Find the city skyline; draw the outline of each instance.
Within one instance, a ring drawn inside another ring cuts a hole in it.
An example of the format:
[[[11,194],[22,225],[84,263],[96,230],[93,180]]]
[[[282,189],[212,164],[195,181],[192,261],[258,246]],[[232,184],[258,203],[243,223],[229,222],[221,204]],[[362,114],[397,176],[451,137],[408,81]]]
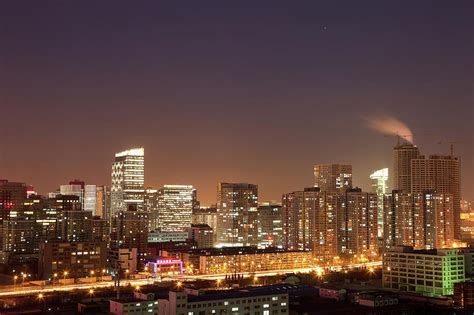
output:
[[[351,3],[341,6],[328,3],[303,2],[296,5],[272,3],[271,7],[243,1],[230,9],[221,3],[211,1],[208,6],[153,3],[133,8],[117,1],[113,7],[98,2],[92,7],[62,4],[42,5],[31,2],[31,14],[25,14],[24,3],[2,3],[0,18],[6,26],[1,32],[6,47],[0,59],[1,107],[5,118],[1,123],[0,177],[33,185],[39,193],[44,194],[75,178],[97,185],[109,185],[111,154],[130,147],[144,146],[147,154],[145,186],[157,188],[167,184],[189,184],[197,188],[198,198],[205,206],[214,203],[218,182],[245,182],[259,184],[260,200],[279,200],[282,193],[313,185],[312,167],[316,164],[345,163],[353,165],[353,183],[367,191],[370,187],[369,174],[378,169],[392,166],[392,149],[397,141],[371,129],[367,117],[395,118],[409,126],[416,145],[426,154],[448,154],[450,143],[454,141],[454,154],[462,159],[462,198],[474,200],[474,178],[472,124],[472,73],[466,70],[472,63],[472,33],[471,4],[465,1],[451,7],[436,1],[399,4],[369,2],[367,6]]]

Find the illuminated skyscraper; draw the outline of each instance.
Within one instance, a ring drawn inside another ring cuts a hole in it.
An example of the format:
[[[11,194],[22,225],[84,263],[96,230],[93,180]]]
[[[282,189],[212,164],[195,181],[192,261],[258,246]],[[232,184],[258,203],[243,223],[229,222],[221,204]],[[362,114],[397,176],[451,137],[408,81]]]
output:
[[[410,143],[397,144],[394,148],[394,163],[393,176],[394,184],[393,189],[402,192],[411,192],[411,161],[419,157],[420,153],[418,148],[414,145]]]
[[[143,210],[145,188],[144,187],[144,148],[134,148],[116,154],[112,169],[111,203],[111,212],[114,214],[120,211],[138,210],[139,211]]]
[[[96,195],[96,210],[95,214],[103,219],[109,219],[110,211],[110,188],[107,186],[97,186]]]
[[[334,164],[320,164],[314,166],[314,176],[315,182],[314,186],[319,187],[321,191],[336,192],[343,192],[347,189],[352,188],[352,165]]]
[[[378,170],[371,174],[370,178],[372,182],[372,192],[377,193],[378,199],[378,237],[382,237],[383,233],[383,200],[384,196],[388,191],[388,168],[384,168],[379,170]]]
[[[217,223],[216,232],[218,245],[226,245],[230,246],[245,245],[258,245],[258,219],[257,215],[258,199],[258,186],[246,183],[219,183],[217,195]]]
[[[158,190],[158,204],[156,221],[157,225],[156,228],[160,231],[166,232],[185,231],[191,227],[193,208],[196,203],[196,189],[190,185],[163,185],[165,186]]]
[[[97,215],[96,213],[97,199],[97,186],[95,185],[85,185],[84,188],[84,193],[83,208],[85,211],[89,211],[92,212],[92,215]]]
[[[460,193],[461,189],[460,168],[460,161],[458,157],[437,155],[431,155],[427,158],[421,156],[418,158],[412,160],[411,189],[412,193],[421,193],[427,190],[432,190],[437,193],[452,194],[454,208],[453,221],[453,225],[452,226],[455,239],[460,239],[460,217],[461,213],[460,206]]]

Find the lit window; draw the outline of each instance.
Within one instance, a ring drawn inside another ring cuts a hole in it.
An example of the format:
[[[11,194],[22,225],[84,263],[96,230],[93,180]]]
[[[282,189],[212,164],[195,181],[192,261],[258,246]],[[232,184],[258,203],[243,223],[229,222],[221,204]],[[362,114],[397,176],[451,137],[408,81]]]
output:
[[[263,308],[269,308],[269,304],[265,304],[264,303]]]
[[[273,298],[272,296],[272,301],[277,301],[278,299],[278,297],[274,296]]]
[[[287,304],[288,303],[285,302],[281,303],[281,306],[286,306]]]

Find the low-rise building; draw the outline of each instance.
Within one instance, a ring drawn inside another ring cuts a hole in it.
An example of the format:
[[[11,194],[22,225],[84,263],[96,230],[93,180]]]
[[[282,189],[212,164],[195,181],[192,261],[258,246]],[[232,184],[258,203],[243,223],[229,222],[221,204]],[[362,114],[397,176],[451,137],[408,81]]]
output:
[[[377,291],[375,292],[364,292],[359,294],[358,299],[359,305],[377,308],[382,307],[397,305],[398,303],[398,296],[395,294],[385,292],[381,291]]]
[[[199,255],[199,272],[203,274],[220,274],[234,272],[240,273],[243,272],[253,272],[271,270],[291,270],[301,268],[308,268],[312,266],[313,260],[311,251],[288,251],[277,249],[258,249],[255,247],[237,247],[235,248],[228,248],[204,250],[199,253],[195,251],[193,253]]]
[[[134,297],[129,297],[127,298],[113,299],[109,301],[110,305],[110,313],[118,315],[129,314],[137,315],[141,315],[158,314],[158,302],[151,300],[145,300],[140,298]]]
[[[198,295],[198,291],[194,290],[190,291],[170,291],[167,299],[158,299],[159,315],[191,315],[214,314],[260,314],[264,315],[283,314],[289,314],[289,302],[288,293],[276,287],[270,286],[265,287],[254,287],[225,291],[217,291],[213,293]]]
[[[472,260],[472,253],[467,249],[445,249],[415,250],[411,247],[401,246],[403,247],[395,247],[384,253],[383,260],[383,287],[389,289],[418,293],[430,296],[437,296],[452,295],[455,283],[465,281],[466,270],[465,265],[465,256]]]

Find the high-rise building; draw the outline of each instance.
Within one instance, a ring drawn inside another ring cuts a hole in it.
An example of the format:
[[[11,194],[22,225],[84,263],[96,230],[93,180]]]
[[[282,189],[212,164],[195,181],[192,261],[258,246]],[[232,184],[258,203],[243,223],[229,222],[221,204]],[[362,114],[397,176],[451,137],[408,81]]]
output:
[[[60,185],[59,192],[60,195],[67,196],[77,196],[79,199],[79,201],[83,210],[84,206],[84,192],[85,182],[76,179],[74,180],[69,182],[69,184],[65,185]]]
[[[411,161],[419,157],[420,153],[418,148],[414,145],[410,143],[405,143],[401,144],[397,144],[394,148],[394,161],[393,178],[394,182],[393,189],[402,192],[411,192],[411,176],[412,178],[411,169]]]
[[[461,231],[460,226],[461,221],[460,198],[461,185],[460,172],[460,162],[459,158],[451,156],[430,155],[428,158],[421,156],[411,161],[412,174],[411,175],[411,191],[414,193],[421,193],[427,190],[433,190],[437,193],[452,194],[454,207],[453,212],[453,232],[456,239],[460,238]]]
[[[372,182],[372,192],[377,193],[378,199],[378,237],[383,237],[383,200],[384,196],[388,191],[388,168],[384,168],[379,170],[378,170],[371,174],[370,178]]]
[[[161,231],[185,231],[191,227],[193,208],[196,203],[196,189],[190,185],[163,185],[165,186],[158,190],[157,229]]]
[[[145,259],[147,255],[148,229],[148,214],[143,211],[122,211],[115,214],[112,218],[111,227],[112,227],[111,236],[111,247],[115,249],[119,248],[132,250],[136,247],[137,255],[137,261],[140,267],[145,263]]]
[[[188,238],[194,241],[196,248],[212,248],[214,245],[214,232],[212,228],[208,225],[204,224],[192,224],[188,230],[189,233]]]
[[[0,180],[0,221],[10,218],[10,212],[18,210],[23,206],[23,202],[27,199],[27,187],[25,183],[11,182],[7,180]]]
[[[219,183],[217,194],[217,227],[216,231],[217,237],[217,242],[221,245],[237,246],[240,245],[258,245],[258,220],[257,216],[258,198],[258,186],[253,184],[243,183]]]
[[[377,213],[378,209],[377,200],[377,194],[364,192],[359,188],[354,188],[346,191],[340,215],[338,217],[338,226],[339,230],[338,234],[339,240],[340,253],[347,255],[373,257],[378,254],[377,227]]]
[[[338,222],[337,217],[341,214],[341,210],[343,195],[332,192],[320,192],[318,203],[314,212],[312,228],[313,237],[312,238],[312,247],[314,256],[323,260],[331,259],[339,255],[338,234]]]
[[[304,191],[295,191],[288,193],[282,195],[283,228],[283,247],[287,250],[301,250],[310,248],[309,237],[310,232],[309,223],[309,219],[310,217],[304,206]]]
[[[193,210],[192,221],[193,224],[206,224],[210,226],[214,231],[214,236],[217,229],[217,209],[216,205],[212,205],[214,206],[206,207],[202,207],[196,208]]]
[[[336,192],[321,191],[319,187],[310,187],[303,190],[289,193],[282,196],[283,234],[283,247],[289,250],[312,250],[316,256],[322,259],[336,256],[338,253],[338,241],[337,236],[338,230],[337,226],[341,199],[343,195]]]
[[[98,215],[96,214],[97,210],[97,186],[95,185],[85,185],[84,188],[84,195],[83,208],[85,211],[89,211],[94,215]]]
[[[417,249],[428,249],[448,247],[452,244],[454,237],[452,225],[453,223],[453,198],[451,194],[437,193],[433,191],[426,191],[422,193],[409,193],[394,191],[384,197],[384,232],[385,246],[388,248],[395,246],[412,246]]]
[[[109,187],[104,185],[105,186],[97,186],[96,191],[96,198],[95,215],[107,220],[108,219],[110,218],[110,189]]]
[[[159,227],[159,223],[158,198],[158,189],[148,188],[145,190],[144,205],[144,211],[148,213],[149,221],[149,228],[148,226],[149,231],[153,231],[158,229]]]
[[[315,182],[314,186],[319,187],[321,191],[336,192],[343,192],[347,189],[352,188],[352,166],[343,164],[320,164],[314,166],[314,176]]]
[[[268,247],[274,247],[283,248],[283,210],[281,204],[277,204],[270,202],[265,202],[260,204],[258,208],[258,228],[259,242],[258,246],[263,248]]]
[[[143,210],[145,189],[144,184],[144,148],[133,148],[116,154],[112,169],[111,203],[111,211],[112,215],[121,211],[139,211]]]

